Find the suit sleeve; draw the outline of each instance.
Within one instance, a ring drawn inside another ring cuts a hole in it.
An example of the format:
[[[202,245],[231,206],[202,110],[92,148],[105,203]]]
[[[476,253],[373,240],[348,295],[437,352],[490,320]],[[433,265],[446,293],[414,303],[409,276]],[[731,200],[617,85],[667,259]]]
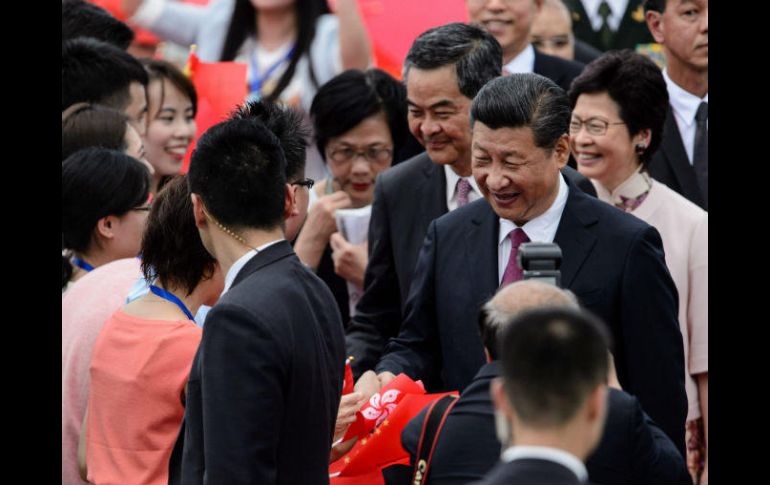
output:
[[[201,348],[201,386],[203,425],[203,443],[205,466],[205,484],[276,483],[276,453],[283,414],[285,396],[283,383],[288,379],[285,373],[288,356],[278,335],[271,331],[245,309],[234,305],[221,304],[214,307],[208,316]]]
[[[627,258],[622,283],[620,308],[621,318],[621,332],[615,345],[623,348],[627,381],[623,383],[624,389],[638,398],[643,408],[660,426],[672,440],[683,455],[685,422],[688,407],[684,384],[684,360],[683,341],[678,322],[678,298],[676,288],[665,264],[661,238],[657,230],[648,226],[640,231],[631,245]]]
[[[400,292],[393,254],[389,217],[385,192],[381,183],[376,183],[375,192],[368,234],[369,250],[369,260],[365,271],[364,292],[356,307],[356,312],[346,333],[346,346],[348,354],[355,357],[351,365],[356,378],[367,370],[374,368],[380,358],[388,340],[398,334],[401,321],[401,311]]]
[[[661,485],[685,485],[691,482],[684,460],[671,440],[642,409],[638,401],[634,399],[634,404],[631,416],[632,421],[631,425],[633,444],[631,460],[633,475],[633,483],[653,483]]]
[[[377,372],[389,371],[397,375],[402,372],[414,379],[428,379],[435,378],[434,371],[442,367],[436,317],[435,280],[434,282],[437,247],[436,222],[435,219],[430,225],[419,255],[405,309],[405,318],[398,336],[390,340],[381,359],[376,368]]]

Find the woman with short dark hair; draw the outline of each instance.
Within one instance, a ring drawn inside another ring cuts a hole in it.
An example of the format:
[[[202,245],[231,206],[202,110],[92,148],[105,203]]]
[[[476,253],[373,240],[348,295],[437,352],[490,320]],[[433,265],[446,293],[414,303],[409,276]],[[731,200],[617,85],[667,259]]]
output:
[[[648,174],[647,166],[660,143],[668,104],[667,88],[660,69],[650,60],[629,50],[608,52],[588,65],[579,77],[573,81],[569,94],[573,109],[570,131],[571,149],[581,173],[593,180],[599,198],[643,220],[658,229],[663,241],[666,263],[679,293],[679,315],[680,329],[683,337],[686,373],[685,384],[689,405],[686,429],[688,467],[694,477],[698,476],[705,460],[708,412],[708,216],[706,212]]]

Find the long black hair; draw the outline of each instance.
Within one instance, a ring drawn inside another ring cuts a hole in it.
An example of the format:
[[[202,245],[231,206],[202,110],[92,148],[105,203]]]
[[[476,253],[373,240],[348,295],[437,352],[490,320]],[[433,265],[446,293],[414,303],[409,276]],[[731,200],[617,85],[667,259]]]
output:
[[[294,5],[297,22],[297,34],[296,45],[288,66],[273,91],[263,98],[269,101],[274,101],[288,85],[293,77],[300,58],[309,51],[315,35],[315,27],[317,18],[321,15],[329,12],[326,0],[296,0]],[[250,36],[256,36],[256,20],[258,13],[252,4],[250,0],[236,0],[233,12],[225,39],[220,60],[232,62],[245,40]],[[315,87],[319,87],[313,68],[312,63],[308,58],[310,77]]]

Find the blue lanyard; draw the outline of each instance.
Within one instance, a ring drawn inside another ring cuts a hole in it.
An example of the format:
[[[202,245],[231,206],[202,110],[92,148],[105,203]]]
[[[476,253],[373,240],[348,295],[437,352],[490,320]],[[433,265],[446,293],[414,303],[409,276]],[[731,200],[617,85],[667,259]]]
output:
[[[78,257],[73,257],[72,259],[72,263],[87,272],[89,272],[94,269],[94,267],[82,259]]]
[[[150,285],[150,291],[154,294],[175,304],[184,312],[189,319],[194,321],[194,316],[190,312],[182,301],[177,297],[171,293],[165,290],[154,285]]]
[[[264,82],[267,81],[278,68],[291,58],[296,48],[295,44],[286,54],[274,63],[266,70],[264,74],[260,76],[257,62],[256,61],[256,49],[251,57],[250,55],[250,62],[252,73],[252,80],[249,84],[249,89],[250,93],[260,93]]]

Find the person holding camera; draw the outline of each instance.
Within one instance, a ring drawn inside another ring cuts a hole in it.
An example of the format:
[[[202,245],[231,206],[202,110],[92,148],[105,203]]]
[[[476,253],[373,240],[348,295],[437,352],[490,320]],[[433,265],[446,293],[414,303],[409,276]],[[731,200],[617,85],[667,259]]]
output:
[[[706,465],[708,407],[708,213],[666,185],[652,178],[648,172],[648,165],[661,142],[668,105],[667,87],[662,74],[655,64],[643,56],[627,50],[608,53],[588,65],[582,75],[575,80],[569,94],[573,110],[570,132],[571,147],[580,172],[592,179],[600,199],[633,215],[655,227],[661,233],[666,262],[679,294],[678,310],[679,326],[684,343],[686,369],[685,386],[689,403],[686,433],[688,464],[696,484]]]
[[[465,388],[485,361],[482,342],[472,323],[481,304],[490,298],[499,287],[522,278],[516,259],[519,244],[529,241],[554,242],[562,249],[561,279],[564,286],[574,292],[583,305],[606,322],[617,344],[615,356],[618,379],[623,388],[637,397],[648,414],[684,453],[684,427],[687,405],[683,379],[684,355],[677,319],[677,291],[665,264],[660,235],[652,226],[584,194],[562,176],[560,169],[566,164],[569,153],[570,104],[566,93],[548,78],[530,73],[495,78],[484,86],[473,100],[470,112],[473,135],[471,149],[473,175],[484,197],[431,222],[417,263],[400,334],[389,342],[376,368],[378,382],[383,386],[402,371],[413,378],[423,379],[430,389],[456,390]]]

